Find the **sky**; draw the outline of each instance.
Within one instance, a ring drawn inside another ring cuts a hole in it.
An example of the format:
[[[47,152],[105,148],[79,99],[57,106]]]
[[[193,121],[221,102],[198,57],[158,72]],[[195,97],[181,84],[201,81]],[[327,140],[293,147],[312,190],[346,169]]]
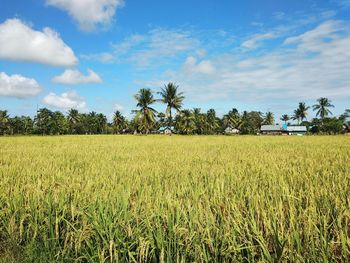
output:
[[[291,114],[301,100],[311,107],[319,97],[328,97],[336,107],[332,110],[335,115],[342,114],[346,108],[350,108],[350,0],[247,0],[243,1],[221,0],[180,0],[174,1],[150,0],[0,0],[0,108],[8,110],[11,116],[18,115],[34,116],[38,108],[44,107],[65,112],[74,107],[82,112],[95,111],[104,113],[110,120],[114,111],[118,110],[130,117],[135,105],[134,94],[141,88],[149,88],[156,93],[168,82],[175,82],[185,94],[184,108],[200,107],[203,112],[213,107],[220,117],[234,107],[240,111],[247,110],[272,111],[277,121],[282,114]],[[164,112],[165,106],[159,103],[155,107]],[[310,109],[308,119],[315,115]]]

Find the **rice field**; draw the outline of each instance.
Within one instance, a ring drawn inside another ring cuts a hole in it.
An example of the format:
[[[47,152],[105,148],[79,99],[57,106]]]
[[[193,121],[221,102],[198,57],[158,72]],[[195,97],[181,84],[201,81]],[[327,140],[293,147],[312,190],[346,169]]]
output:
[[[0,262],[350,262],[350,136],[293,137],[213,136],[59,136],[55,137],[0,137]]]

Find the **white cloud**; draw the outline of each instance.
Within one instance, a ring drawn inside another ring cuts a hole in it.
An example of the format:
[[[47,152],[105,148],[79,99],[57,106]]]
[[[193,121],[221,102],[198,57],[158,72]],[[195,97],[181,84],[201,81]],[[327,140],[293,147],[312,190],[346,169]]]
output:
[[[104,52],[105,53],[93,54],[84,54],[80,56],[82,59],[89,60],[93,60],[98,61],[104,63],[109,63],[113,62],[115,58],[113,54],[112,53]]]
[[[321,24],[314,29],[297,36],[287,38],[284,42],[285,45],[292,44],[298,44],[300,49],[311,51],[319,51],[323,47],[323,43],[329,41],[334,40],[339,35],[334,33],[340,33],[345,29],[343,24],[339,21],[334,20],[330,20]]]
[[[43,31],[35,31],[29,26],[18,19],[9,19],[0,25],[0,59],[4,59],[35,62],[56,66],[71,66],[76,64],[77,60],[72,49],[63,42],[58,33],[49,28],[44,28]]]
[[[78,23],[80,29],[84,31],[92,31],[96,29],[96,26],[101,25],[105,27],[110,25],[115,14],[117,8],[122,7],[124,2],[123,0],[46,0],[46,4],[52,6],[56,7],[64,11],[67,11],[70,16]]]
[[[204,101],[218,99],[238,99],[242,101],[265,101],[289,99],[315,99],[321,96],[333,98],[350,98],[350,26],[341,22],[331,20],[320,24],[313,29],[298,35],[286,39],[284,44],[260,55],[241,57],[235,52],[219,53],[211,57],[210,63],[215,70],[215,74],[206,77],[201,74],[188,74],[188,70],[184,70],[184,66],[180,67],[178,71],[168,71],[159,77],[145,83],[153,86],[175,80],[185,92],[189,99],[193,101],[203,100]],[[194,58],[188,58],[186,64],[195,68],[199,65]]]
[[[341,7],[345,8],[349,8],[350,6],[350,0],[333,0],[341,6]]]
[[[125,111],[124,110],[124,106],[120,105],[122,104],[115,103],[113,108],[115,108],[113,109],[121,112]]]
[[[86,84],[97,83],[101,83],[102,81],[98,74],[97,74],[93,71],[89,69],[88,70],[88,75],[83,75],[80,71],[76,70],[68,69],[61,74],[62,75],[56,76],[52,79],[53,82],[61,84]]]
[[[198,73],[199,74],[203,74],[210,75],[215,73],[215,68],[211,62],[212,61],[206,60],[204,60],[198,63],[197,62],[196,58],[192,57],[194,56],[189,56],[186,60],[184,64],[183,69],[187,74],[194,74]]]
[[[38,84],[36,80],[29,78],[24,77],[20,75],[12,75],[10,76],[3,72],[0,72],[0,96],[7,96],[11,97],[24,98],[37,95],[38,94],[42,91],[42,87]]]
[[[262,41],[276,38],[278,36],[274,33],[270,32],[269,33],[259,34],[254,35],[247,40],[242,43],[241,46],[242,47],[248,49],[253,49],[257,47]]]
[[[71,90],[63,93],[60,95],[58,95],[52,92],[43,98],[43,102],[49,106],[50,106],[61,109],[67,110],[73,108],[82,110],[86,110],[86,103],[84,98],[79,96],[75,91]]]
[[[93,59],[100,61],[108,62],[129,63],[140,68],[147,68],[153,65],[163,64],[182,55],[185,55],[189,52],[197,52],[204,54],[205,50],[200,48],[200,41],[192,36],[190,32],[182,30],[172,30],[160,28],[150,30],[146,35],[136,34],[126,38],[122,42],[113,44],[112,46],[113,52],[105,52],[98,54],[94,54],[82,55],[82,58],[90,60]]]

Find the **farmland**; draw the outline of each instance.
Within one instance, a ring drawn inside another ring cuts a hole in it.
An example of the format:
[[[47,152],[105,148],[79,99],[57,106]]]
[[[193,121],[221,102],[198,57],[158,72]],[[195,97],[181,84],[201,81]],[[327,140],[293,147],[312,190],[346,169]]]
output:
[[[123,136],[94,135],[96,136],[0,137],[0,262],[74,262],[247,262],[268,261],[310,262],[330,261],[350,262],[350,136],[280,137],[236,136]]]

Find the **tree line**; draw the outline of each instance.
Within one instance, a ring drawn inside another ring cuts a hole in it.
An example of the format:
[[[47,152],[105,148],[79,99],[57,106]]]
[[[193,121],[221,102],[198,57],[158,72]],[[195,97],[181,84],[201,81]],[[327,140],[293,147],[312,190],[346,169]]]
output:
[[[214,109],[210,109],[206,112],[202,112],[199,108],[183,109],[184,94],[178,90],[178,86],[173,83],[169,83],[162,88],[160,92],[155,93],[148,89],[140,89],[134,97],[136,101],[136,109],[132,111],[134,117],[129,120],[119,111],[115,111],[112,122],[108,122],[107,118],[104,114],[95,112],[81,113],[75,109],[70,109],[66,115],[59,111],[52,111],[46,108],[39,109],[33,119],[28,116],[20,116],[10,117],[6,110],[0,110],[0,135],[25,135],[34,134],[49,135],[72,134],[120,134],[135,133],[148,134],[157,132],[160,127],[168,127],[178,134],[196,134],[200,135],[223,134],[227,127],[238,129],[241,134],[258,134],[261,125],[275,125],[275,118],[273,112],[247,111],[240,112],[234,108],[222,117],[218,117]],[[280,119],[286,124],[291,120],[296,120],[299,125],[303,125],[308,127],[309,132],[314,133],[336,134],[343,132],[345,123],[350,124],[350,109],[346,109],[344,113],[338,117],[330,117],[333,115],[330,109],[334,107],[328,98],[320,98],[312,108],[316,113],[316,118],[307,122],[307,116],[310,109],[304,102],[300,102],[296,110],[291,115],[283,114]],[[158,102],[165,104],[165,113],[156,111],[152,106]],[[154,97],[157,93],[159,98]]]

